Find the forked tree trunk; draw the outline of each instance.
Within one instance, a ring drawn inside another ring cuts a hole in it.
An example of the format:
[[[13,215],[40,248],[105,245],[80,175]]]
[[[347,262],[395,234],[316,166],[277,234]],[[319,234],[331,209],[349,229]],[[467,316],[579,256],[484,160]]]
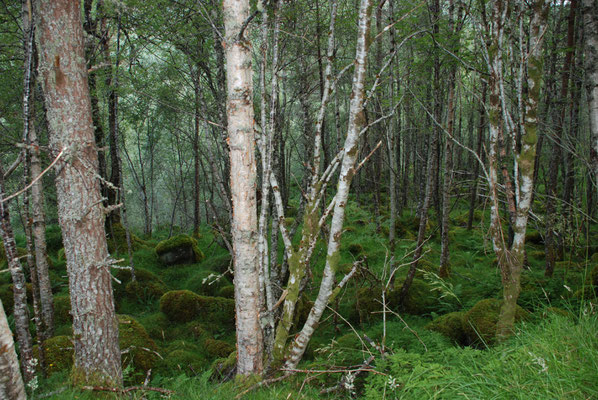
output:
[[[25,388],[21,374],[13,340],[13,336],[8,324],[7,318],[1,300],[0,302],[0,348],[3,350],[0,353],[0,398],[4,399],[19,400],[26,400],[26,395]]]
[[[108,254],[104,226],[104,213],[98,178],[98,160],[93,127],[84,53],[84,44],[79,2],[66,0],[45,0],[37,2],[37,35],[40,60],[40,69],[50,131],[50,148],[54,156],[63,155],[57,164],[56,177],[59,221],[62,231],[66,259],[73,321],[74,362],[72,378],[75,384],[122,385],[122,377],[118,336],[118,325],[115,314],[110,269],[112,262]]]
[[[295,368],[301,359],[317,325],[333,293],[335,277],[340,259],[340,243],[350,185],[355,172],[358,149],[358,142],[361,131],[365,128],[364,101],[367,53],[369,42],[369,33],[371,22],[371,7],[370,0],[361,0],[359,9],[358,32],[352,90],[349,114],[349,122],[347,135],[344,145],[345,150],[343,154],[337,188],[334,200],[334,206],[329,235],[328,248],[324,272],[318,295],[302,329],[290,347],[289,357],[286,362],[285,366],[290,369]]]
[[[237,351],[237,375],[261,374],[263,369],[263,344],[259,313],[261,308],[259,276],[259,257],[257,245],[258,236],[257,231],[258,226],[256,204],[256,163],[254,153],[254,124],[251,42],[244,37],[245,22],[248,18],[250,9],[248,0],[223,0],[223,9],[226,46],[225,51],[226,59],[228,135],[230,154],[230,181],[233,215],[231,228],[232,232],[235,292]]]

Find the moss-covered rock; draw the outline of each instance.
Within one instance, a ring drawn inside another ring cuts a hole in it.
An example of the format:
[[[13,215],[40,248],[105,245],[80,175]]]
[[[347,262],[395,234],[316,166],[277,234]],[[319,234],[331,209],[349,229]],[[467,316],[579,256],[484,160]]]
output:
[[[166,340],[171,338],[168,335],[168,331],[172,324],[172,323],[163,312],[158,312],[139,319],[139,321],[144,327],[146,331],[151,338],[155,340]]]
[[[228,357],[224,358],[216,359],[212,364],[211,368],[213,372],[211,378],[219,380],[228,380],[235,376],[237,360],[237,355],[236,351],[229,353]]]
[[[45,352],[45,357],[48,375],[51,375],[57,372],[70,370],[73,365],[73,359],[74,349],[71,337],[67,336],[55,336],[44,341],[42,345],[43,345]]]
[[[216,296],[221,288],[231,285],[230,281],[224,276],[209,270],[201,270],[196,272],[190,277],[185,286],[189,290],[201,295],[210,296]]]
[[[462,324],[468,343],[480,347],[491,345],[495,342],[496,336],[497,324],[500,312],[502,301],[495,299],[484,299],[475,304],[470,310],[465,313]],[[518,322],[526,318],[528,314],[523,308],[517,305],[515,322]]]
[[[128,247],[126,237],[126,231],[124,227],[121,223],[114,223],[106,228],[108,249],[110,253],[124,254],[128,252]],[[147,243],[130,231],[130,236],[132,251],[134,252],[147,245]]]
[[[196,318],[216,324],[221,326],[234,327],[235,321],[235,315],[234,300],[217,297],[201,296],[187,290],[179,290],[165,293],[160,300],[160,309],[171,321],[182,322],[188,322]]]
[[[131,382],[142,382],[145,377],[148,370],[154,368],[159,358],[157,355],[157,347],[142,325],[130,316],[126,315],[118,315],[119,329],[119,345],[121,350],[123,369],[128,365],[133,366],[133,373],[131,377]]]
[[[209,356],[219,358],[227,357],[231,353],[235,350],[235,346],[228,343],[224,341],[209,338],[204,341],[204,346]]]
[[[404,279],[397,279],[395,282],[395,289],[387,295],[392,308],[400,306],[404,312],[414,315],[424,315],[436,310],[439,304],[438,299],[438,293],[425,281],[415,278],[402,305],[399,302],[399,297],[401,288],[404,283]]]
[[[135,276],[136,280],[132,281],[131,271],[127,269],[116,269],[115,276],[120,282],[113,283],[114,296],[117,302],[125,298],[135,302],[142,303],[154,300],[158,300],[168,289],[165,283],[155,274],[142,268],[135,268]]]
[[[160,300],[160,309],[171,321],[180,322],[188,322],[196,318],[199,313],[199,295],[187,290],[179,290],[175,291],[169,291],[162,296]]]
[[[156,253],[159,257],[162,263],[169,265],[194,263],[203,260],[204,256],[198,247],[197,241],[188,235],[181,234],[158,243],[155,249]]]
[[[63,295],[61,296],[54,296],[53,300],[54,310],[54,321],[56,325],[72,324],[73,319],[71,313],[71,304],[69,295]]]
[[[225,298],[234,299],[234,285],[228,285],[219,289],[217,296]]]
[[[189,376],[193,376],[203,371],[206,367],[207,363],[205,357],[193,351],[183,350],[180,349],[169,352],[161,363],[161,367],[159,371],[167,375],[176,375],[182,372]]]
[[[458,344],[462,345],[466,344],[466,335],[463,329],[463,318],[466,313],[461,311],[459,312],[453,312],[443,315],[426,325],[426,329],[440,333]]]

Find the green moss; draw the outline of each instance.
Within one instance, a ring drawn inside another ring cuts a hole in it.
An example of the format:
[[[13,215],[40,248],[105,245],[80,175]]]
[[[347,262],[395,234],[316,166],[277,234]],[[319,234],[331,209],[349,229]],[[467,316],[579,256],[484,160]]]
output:
[[[167,287],[159,277],[151,272],[141,268],[135,268],[135,275],[136,281],[132,281],[131,271],[127,269],[116,269],[115,276],[121,283],[114,282],[113,286],[115,299],[118,301],[124,298],[141,302],[153,299],[158,299],[167,291]]]
[[[466,335],[463,329],[463,318],[466,313],[461,311],[459,312],[453,312],[443,315],[426,325],[426,329],[440,333],[454,342],[462,345],[466,343]]]
[[[593,286],[598,287],[598,264],[592,268],[588,277],[588,283]]]
[[[160,309],[171,321],[182,322],[188,322],[196,318],[207,321],[220,326],[234,327],[235,321],[235,315],[234,300],[217,297],[201,296],[187,290],[179,290],[165,293],[160,300]]]
[[[56,325],[68,325],[72,324],[73,319],[70,313],[71,309],[70,295],[63,295],[61,296],[54,296],[53,300],[54,310],[54,321]]]
[[[357,257],[364,253],[363,252],[364,250],[362,245],[358,243],[351,243],[348,247],[347,249],[352,256]]]
[[[151,338],[155,340],[163,340],[167,339],[166,333],[172,324],[165,314],[161,312],[156,312],[158,313],[151,314],[139,319],[139,321],[144,327],[146,331]]]
[[[66,261],[65,250],[64,248],[60,248],[57,253],[57,259],[64,262]]]
[[[189,322],[198,316],[199,312],[199,295],[187,290],[179,290],[175,291],[169,291],[162,296],[160,300],[160,309],[171,321],[182,322]]]
[[[526,232],[526,240],[525,238],[526,243],[534,244],[539,245],[543,245],[544,243],[544,239],[539,231],[538,231],[534,229],[528,229]]]
[[[306,321],[313,306],[313,303],[304,293],[299,299],[296,305],[295,313],[293,317],[293,321],[292,328],[298,330],[302,328]]]
[[[211,370],[213,371],[212,375],[212,379],[225,380],[229,379],[233,377],[236,369],[237,359],[237,355],[236,351],[229,353],[228,357],[224,358],[217,359],[212,363]]]
[[[4,307],[5,312],[7,316],[12,314],[14,306],[14,297],[12,289],[12,284],[5,284],[0,287],[0,299]]]
[[[232,271],[232,259],[229,254],[225,254],[220,256],[212,257],[206,261],[202,263],[202,267],[223,274],[229,271],[229,267]]]
[[[199,262],[204,259],[204,256],[198,247],[197,240],[185,234],[180,234],[171,238],[158,243],[155,249],[156,253],[165,264],[190,263]]]
[[[48,376],[57,372],[69,370],[73,365],[73,359],[74,349],[72,339],[68,336],[56,336],[46,340],[42,344],[45,350],[45,356]]]
[[[177,375],[182,372],[189,376],[193,376],[203,371],[206,367],[207,363],[205,357],[198,353],[193,351],[183,350],[174,350],[166,355],[160,365],[159,372],[160,372],[166,375]]]
[[[209,356],[214,357],[221,358],[226,357],[230,354],[235,351],[235,346],[223,341],[209,338],[204,341],[204,345],[205,349]]]
[[[219,289],[217,296],[225,298],[234,299],[234,285],[227,285],[229,286],[225,286]]]
[[[124,226],[120,223],[115,223],[107,228],[107,232],[108,236],[107,238],[108,248],[111,253],[124,254],[128,253],[128,247],[126,237],[126,232]],[[130,231],[130,236],[132,251],[134,252],[147,245],[147,243],[138,237]]]
[[[495,343],[496,335],[496,328],[502,302],[496,299],[485,299],[480,301],[469,310],[465,314],[463,318],[463,330],[467,338],[468,343],[476,346],[483,347],[487,345],[491,345]],[[517,306],[515,321],[518,322],[526,318],[528,313],[519,306]]]
[[[119,327],[119,344],[122,354],[122,359],[123,369],[128,365],[133,366],[133,373],[130,378],[132,382],[142,382],[146,375],[147,370],[151,369],[155,366],[158,359],[157,352],[157,347],[142,325],[130,316],[126,315],[118,315]]]
[[[185,288],[201,295],[209,296],[213,296],[217,295],[220,289],[226,286],[230,286],[231,284],[227,278],[218,274],[213,271],[205,270],[201,270],[194,273],[192,277],[186,282]]]

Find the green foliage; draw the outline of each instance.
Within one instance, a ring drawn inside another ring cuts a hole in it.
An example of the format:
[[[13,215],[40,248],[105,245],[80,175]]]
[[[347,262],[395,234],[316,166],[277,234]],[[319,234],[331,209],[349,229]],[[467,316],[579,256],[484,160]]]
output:
[[[45,357],[48,375],[51,375],[59,371],[67,371],[72,367],[74,350],[71,337],[67,336],[55,336],[44,341],[42,345],[45,351]],[[34,357],[35,353],[36,348],[34,348]]]
[[[68,325],[72,324],[73,319],[71,313],[71,304],[69,295],[63,295],[59,296],[53,296],[54,314],[54,321],[56,325]]]
[[[62,235],[61,230],[59,225],[48,225],[45,232],[46,238],[46,246],[48,254],[56,254],[63,248]]]
[[[228,343],[224,341],[209,338],[204,341],[205,350],[209,356],[219,358],[228,357],[231,353],[235,351],[235,346]]]

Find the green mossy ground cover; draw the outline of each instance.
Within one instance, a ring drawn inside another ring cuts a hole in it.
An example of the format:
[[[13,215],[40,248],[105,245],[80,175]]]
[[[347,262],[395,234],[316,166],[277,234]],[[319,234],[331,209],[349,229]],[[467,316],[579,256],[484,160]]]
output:
[[[552,279],[544,278],[543,246],[534,231],[527,246],[529,268],[524,271],[519,305],[532,314],[525,323],[517,325],[518,335],[507,343],[498,345],[493,342],[497,311],[502,294],[500,275],[493,261],[495,256],[484,234],[489,212],[476,210],[473,230],[466,230],[467,209],[456,207],[451,214],[451,277],[442,280],[436,277],[440,254],[439,235],[434,214],[428,224],[428,235],[434,235],[426,242],[414,285],[404,308],[396,306],[396,290],[387,292],[387,301],[394,314],[388,311],[384,324],[380,302],[382,286],[387,282],[390,255],[387,237],[389,223],[387,211],[382,209],[378,228],[371,204],[361,206],[352,199],[347,206],[347,214],[337,281],[350,269],[355,260],[365,256],[364,269],[346,287],[331,306],[338,314],[327,310],[310,344],[300,368],[321,370],[359,365],[374,355],[373,367],[388,375],[362,374],[355,379],[356,398],[379,398],[386,389],[387,398],[457,398],[458,389],[471,398],[514,398],[499,395],[498,389],[506,389],[507,395],[516,393],[506,380],[512,362],[518,362],[514,372],[518,378],[529,381],[529,386],[515,385],[526,398],[596,398],[596,384],[588,378],[590,368],[598,369],[598,355],[589,333],[597,330],[595,318],[581,318],[583,311],[594,317],[586,300],[594,290],[598,259],[591,262],[567,250],[562,258],[569,264],[559,265]],[[209,227],[203,227],[199,236],[190,236],[206,257],[185,265],[164,266],[154,247],[168,236],[169,229],[159,230],[133,254],[139,282],[133,285],[125,270],[114,271],[121,284],[113,283],[120,313],[128,313],[142,330],[131,329],[133,338],[152,343],[157,354],[153,364],[151,385],[175,390],[180,399],[231,399],[244,389],[220,381],[235,375],[234,289],[232,275],[225,273],[232,263],[228,251],[218,245]],[[320,389],[337,385],[341,374],[323,374],[304,383],[306,375],[299,374],[283,382],[249,393],[243,398],[254,399],[296,398],[298,393],[307,399],[348,397],[346,392],[322,395]],[[293,333],[301,326],[317,293],[325,261],[325,240],[319,239],[311,263],[312,279],[299,306]],[[418,221],[411,213],[404,213],[397,221],[396,265],[407,264],[415,247]],[[66,280],[57,285],[55,305],[60,316],[56,334],[71,335]],[[573,355],[570,360],[559,347],[554,358],[549,357],[551,348],[559,346],[550,335],[565,335],[565,342]],[[59,387],[67,378],[59,370],[48,379],[47,391]],[[55,398],[92,399],[89,393],[68,390]],[[128,382],[140,382],[143,368],[136,369],[129,359]],[[400,288],[409,267],[404,265],[395,273],[395,287]],[[222,282],[206,286],[205,277],[224,273]],[[67,275],[63,261],[52,269],[60,276]],[[542,357],[553,375],[549,379],[539,363]],[[489,349],[479,350],[464,345],[480,346],[483,341],[491,345]],[[0,285],[0,295],[8,289],[8,285]],[[59,247],[51,256],[57,262]],[[148,399],[159,398],[153,394],[147,394]],[[506,377],[494,376],[496,370]],[[573,383],[580,385],[576,393]]]

